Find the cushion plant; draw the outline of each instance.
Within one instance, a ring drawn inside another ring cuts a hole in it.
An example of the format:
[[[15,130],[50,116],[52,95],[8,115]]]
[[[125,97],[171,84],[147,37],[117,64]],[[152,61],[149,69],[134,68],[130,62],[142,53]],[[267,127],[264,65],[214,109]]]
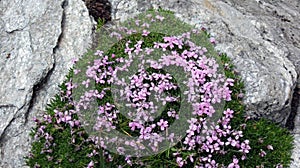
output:
[[[157,10],[150,10],[118,25],[104,26],[100,27],[98,47],[88,52],[82,59],[78,60],[67,76],[65,81],[60,85],[61,93],[54,98],[48,106],[42,119],[35,119],[37,125],[32,132],[34,139],[31,152],[27,158],[27,165],[34,167],[206,167],[277,167],[288,166],[291,160],[292,137],[286,129],[282,128],[271,122],[263,119],[255,120],[245,116],[244,107],[242,103],[243,91],[243,84],[226,54],[216,52],[213,47],[215,40],[203,29],[199,30],[180,21],[171,11]]]

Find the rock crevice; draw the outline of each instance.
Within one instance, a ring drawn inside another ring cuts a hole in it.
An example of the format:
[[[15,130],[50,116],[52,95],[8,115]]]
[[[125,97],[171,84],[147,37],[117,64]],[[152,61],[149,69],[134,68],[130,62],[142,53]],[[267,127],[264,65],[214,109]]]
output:
[[[52,1],[54,0],[36,0],[22,1],[14,0],[10,1],[6,0],[1,0],[0,5],[0,80],[1,85],[0,90],[1,95],[0,100],[0,118],[1,122],[0,127],[0,161],[0,167],[21,167],[25,166],[24,158],[28,153],[32,139],[28,136],[34,124],[32,119],[36,116],[40,116],[44,110],[51,97],[57,94],[58,86],[63,80],[68,71],[71,66],[71,59],[78,58],[86,52],[91,42],[92,31],[93,25],[88,13],[87,8],[81,0],[70,1],[66,0]]]

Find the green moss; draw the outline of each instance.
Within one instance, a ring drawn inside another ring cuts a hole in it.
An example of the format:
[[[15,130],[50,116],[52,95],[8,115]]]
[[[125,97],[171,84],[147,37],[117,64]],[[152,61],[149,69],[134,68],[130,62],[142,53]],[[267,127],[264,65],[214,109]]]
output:
[[[95,163],[95,167],[115,167],[122,164],[125,167],[129,167],[124,160],[124,156],[113,154],[114,162],[110,163],[103,159],[103,151],[97,148],[92,141],[86,141],[89,136],[82,127],[75,127],[71,128],[68,124],[56,124],[54,117],[56,108],[62,111],[74,109],[71,104],[70,106],[65,98],[66,90],[65,83],[73,78],[73,70],[70,70],[65,81],[60,87],[61,93],[55,96],[51,101],[46,110],[45,114],[49,115],[53,117],[51,124],[42,121],[31,131],[32,138],[38,132],[38,128],[44,124],[46,133],[47,131],[53,138],[52,144],[48,149],[52,150],[52,153],[46,153],[42,152],[46,142],[45,138],[40,138],[33,142],[31,152],[31,156],[26,157],[27,166],[34,167],[38,165],[41,167],[86,167],[92,159]],[[243,139],[249,139],[251,148],[252,148],[245,161],[239,162],[242,167],[254,167],[260,165],[264,165],[264,167],[275,167],[276,164],[281,163],[284,167],[288,166],[291,160],[291,154],[293,138],[286,129],[264,119],[256,120],[245,120],[245,109],[241,98],[239,97],[240,93],[244,93],[244,85],[237,73],[234,71],[234,67],[225,53],[219,56],[207,39],[209,35],[205,30],[198,39],[195,39],[197,45],[203,46],[207,48],[209,52],[208,54],[214,57],[223,66],[226,77],[231,78],[235,80],[234,86],[231,87],[232,93],[232,101],[226,102],[225,109],[229,108],[235,111],[235,116],[231,123],[232,128],[241,129],[241,124],[247,123],[247,127],[243,130],[244,134]],[[132,46],[140,39],[144,40],[143,48],[147,47],[152,48],[154,41],[163,41],[164,33],[151,33],[147,38],[137,34],[132,35],[112,45],[106,53],[108,55],[114,53],[118,57],[123,57],[125,43],[128,39],[132,41]],[[181,143],[154,156],[151,156],[141,159],[153,167],[177,167],[176,163],[172,154]],[[239,155],[238,151],[232,151],[228,149],[229,152],[224,156],[212,156],[216,161],[227,165],[232,162],[233,155]],[[123,117],[119,117],[122,124],[127,126],[129,121]],[[103,102],[97,102],[100,104],[108,101],[113,103],[112,97],[108,95]],[[183,31],[174,29],[167,31],[176,34],[180,34]],[[261,149],[267,152],[267,156],[263,157],[259,156]],[[99,153],[91,157],[87,156],[95,150]],[[94,51],[89,51],[84,58],[93,55]],[[129,128],[122,130],[120,129],[125,127],[121,126],[117,127],[122,131],[130,132]],[[268,150],[266,145],[272,145],[275,150]],[[87,64],[83,58],[79,61],[83,66]],[[102,90],[104,86],[97,86],[97,90]],[[99,20],[99,27],[103,26],[103,22]],[[183,153],[183,157],[188,156],[188,153]],[[173,24],[183,24],[181,22]],[[78,118],[75,114],[73,118]],[[162,32],[166,31],[161,28]],[[194,167],[191,163],[190,167]],[[193,28],[188,26],[189,29]],[[154,12],[152,9],[150,12]],[[134,167],[138,167],[136,164]]]

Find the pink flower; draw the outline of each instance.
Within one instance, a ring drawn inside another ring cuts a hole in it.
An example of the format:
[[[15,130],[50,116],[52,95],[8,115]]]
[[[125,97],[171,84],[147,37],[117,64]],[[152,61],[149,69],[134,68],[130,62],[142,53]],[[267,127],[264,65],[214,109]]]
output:
[[[117,150],[119,153],[119,154],[123,155],[125,151],[126,150],[122,147],[118,147]]]
[[[160,47],[159,43],[155,42],[154,43],[154,48],[159,48]]]
[[[77,75],[80,71],[81,73],[81,70],[75,69],[74,70],[74,74]]]
[[[233,112],[234,114],[233,110],[227,109],[227,110],[222,113],[224,113],[226,118],[233,118]]]
[[[177,115],[175,111],[168,111],[167,114],[170,118],[171,117],[176,118]]]
[[[243,98],[244,96],[244,94],[243,93],[239,93],[238,96],[239,98]]]
[[[273,150],[273,146],[271,145],[267,145],[267,149],[272,150]]]
[[[136,20],[135,22],[136,26],[139,26],[140,24],[139,25],[140,21],[141,20]]]
[[[87,167],[88,168],[94,168],[94,162],[92,161],[90,161]]]
[[[133,32],[132,29],[130,29],[126,31],[126,34],[130,35],[134,33]]]
[[[244,140],[246,141],[242,142],[240,147],[242,148],[238,151],[240,151],[244,153],[249,153],[249,152],[251,148],[249,145],[249,140]]]
[[[188,145],[188,150],[190,150],[194,149],[194,148],[196,144],[196,142],[194,138],[190,137],[186,137],[184,142],[183,143]]]
[[[128,53],[126,54],[131,55],[131,52],[135,49],[127,47],[125,49],[125,53]]]
[[[160,43],[159,46],[164,50],[162,51],[166,51],[166,49],[169,45],[164,43]]]
[[[100,50],[98,50],[93,54],[95,55],[102,56],[104,52]]]
[[[150,32],[146,30],[143,30],[142,36],[148,36]]]
[[[142,50],[140,47],[137,47],[134,51],[137,56]]]
[[[169,135],[170,136],[166,138],[172,142],[174,141],[174,135],[175,137],[174,133],[172,133]]]
[[[233,158],[233,162],[228,165],[228,168],[240,168],[240,166],[238,164],[239,160],[237,158]]]
[[[141,26],[144,27],[149,28],[149,24],[145,23]]]
[[[65,85],[67,86],[67,90],[70,90],[75,87],[74,86],[72,83],[73,82],[67,82]]]
[[[145,51],[147,55],[150,55],[152,51],[153,53],[154,49],[150,48],[145,48]]]
[[[165,121],[162,119],[161,118],[159,122],[157,122],[158,127],[159,125],[160,127],[160,128],[162,131],[166,129],[165,128],[169,127],[168,126],[168,121]]]
[[[192,33],[188,32],[187,33],[183,33],[182,36],[183,37],[188,38],[186,39],[190,39],[190,34]]]
[[[177,156],[176,161],[179,167],[183,167],[184,163],[183,159],[181,158],[183,157],[178,157]]]
[[[76,64],[74,63],[78,62],[79,59],[78,58],[74,58],[71,60],[72,64]]]
[[[52,123],[52,117],[49,115],[44,115],[44,121],[46,121],[48,123]]]
[[[85,85],[86,88],[88,88],[90,81],[90,79],[86,79],[88,80],[82,82],[82,85]]]
[[[215,38],[211,37],[210,40],[210,41],[212,44],[216,44],[216,42]]]
[[[237,142],[236,140],[231,138],[230,136],[227,140],[227,143],[226,141],[225,145],[229,145],[229,144],[234,147],[238,144],[238,140]]]
[[[129,126],[133,132],[136,128],[141,128],[141,124],[137,122],[131,122],[130,121]]]
[[[112,32],[110,35],[110,37],[115,37],[120,40],[121,38],[122,40],[122,35],[116,32]]]
[[[259,154],[261,157],[267,156],[265,155],[267,154],[264,150],[260,149],[261,150]]]
[[[162,16],[156,15],[158,16],[154,17],[160,21],[163,21],[165,18]]]
[[[129,155],[127,156],[126,156],[125,160],[127,163],[128,164],[131,166],[132,166],[131,156]]]

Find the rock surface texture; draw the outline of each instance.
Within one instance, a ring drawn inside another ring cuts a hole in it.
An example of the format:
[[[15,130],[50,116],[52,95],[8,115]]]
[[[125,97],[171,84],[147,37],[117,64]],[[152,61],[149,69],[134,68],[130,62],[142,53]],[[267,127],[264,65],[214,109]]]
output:
[[[57,85],[62,82],[71,64],[71,59],[79,57],[84,54],[92,41],[92,33],[93,25],[83,0],[0,0],[0,138],[0,167],[24,167],[24,157],[29,150],[31,140],[29,136],[30,129],[33,125],[32,118],[42,113],[46,104],[58,91]],[[297,83],[297,76],[300,72],[300,2],[292,0],[251,0],[247,1],[229,0],[227,2],[212,0],[110,0],[112,5],[113,19],[118,20],[124,20],[152,7],[160,7],[174,11],[179,18],[198,27],[205,27],[217,39],[217,49],[229,55],[246,84],[246,93],[244,101],[247,107],[247,113],[252,116],[269,118],[284,125],[291,111],[291,104],[293,92],[296,84],[300,87],[300,79]],[[295,160],[291,167],[299,167],[300,163],[299,152],[300,124],[295,124],[295,134],[297,147],[292,155]],[[295,118],[300,123],[300,108]]]
[[[78,57],[86,52],[92,40],[92,23],[87,9],[82,0],[28,0],[24,1],[16,0],[2,0],[0,3],[0,100],[0,167],[6,168],[17,167],[15,168],[23,167],[25,163],[23,158],[27,153],[30,148],[30,144],[31,140],[29,136],[31,128],[34,124],[32,119],[43,111],[47,102],[58,92],[58,86],[63,80],[71,65],[71,59]]]

